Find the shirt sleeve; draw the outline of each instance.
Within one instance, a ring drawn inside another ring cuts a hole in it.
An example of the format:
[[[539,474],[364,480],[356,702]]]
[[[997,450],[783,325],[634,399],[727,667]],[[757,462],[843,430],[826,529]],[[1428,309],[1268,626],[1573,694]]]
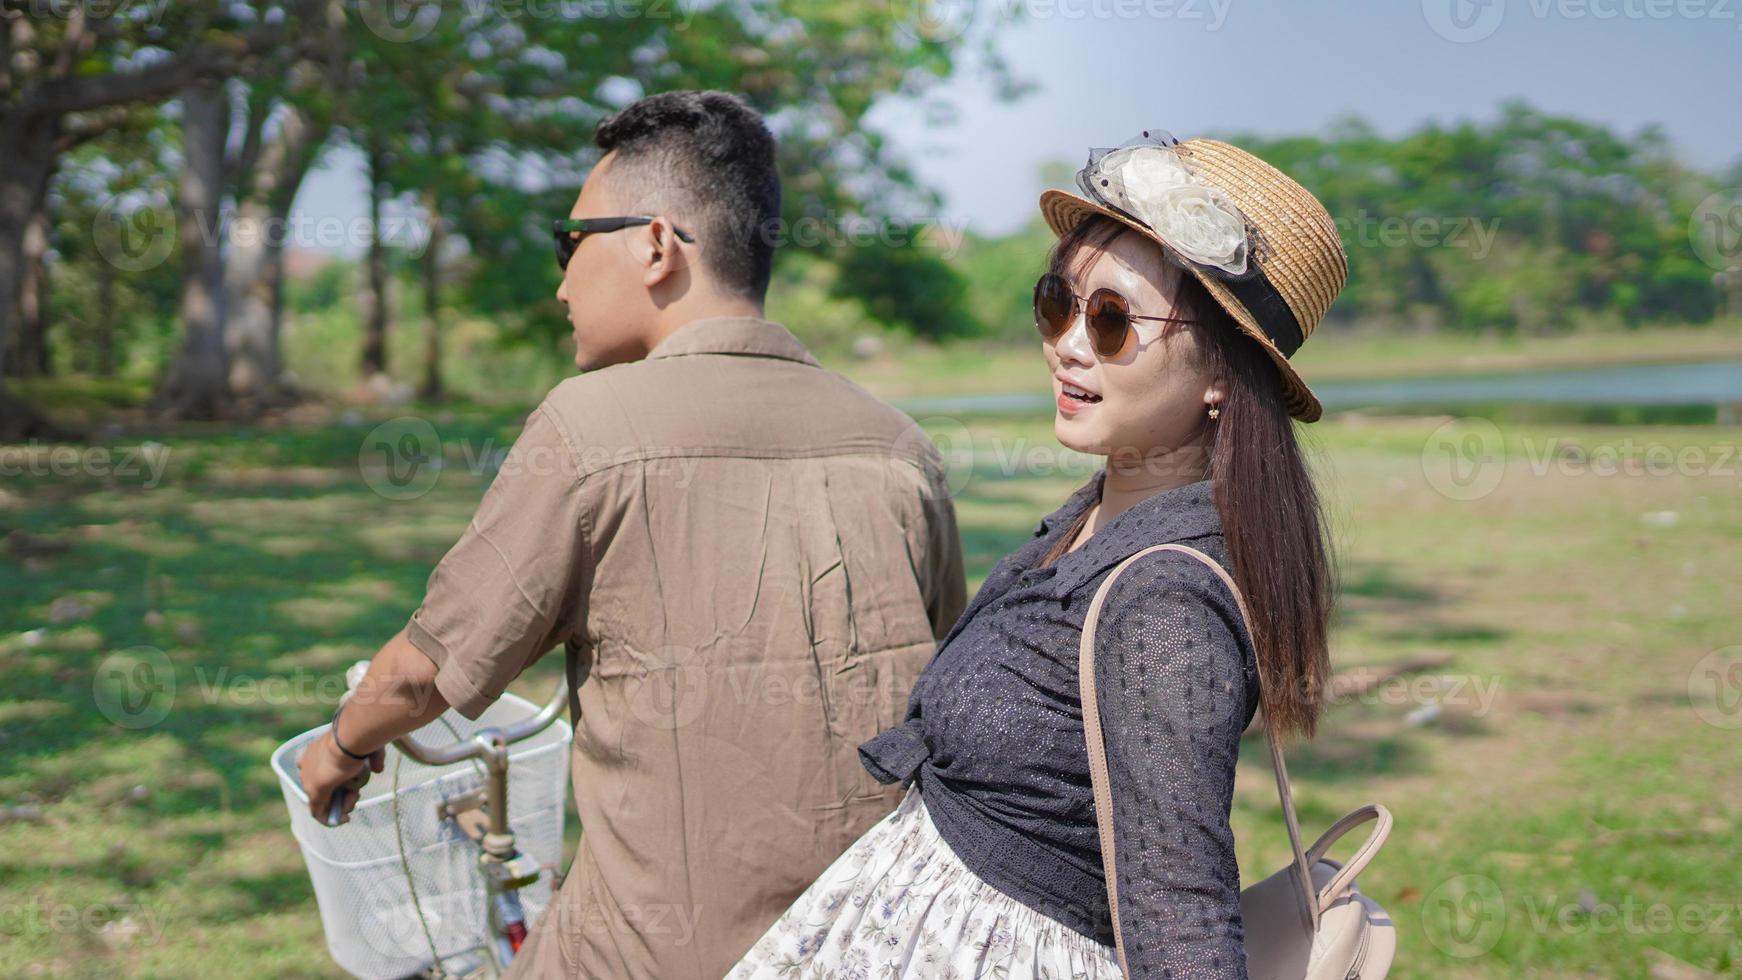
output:
[[[533,412],[502,464],[465,532],[431,573],[424,598],[405,629],[409,640],[437,665],[436,688],[463,716],[474,720],[503,693],[507,685],[527,667],[582,626],[586,609],[586,584],[590,573],[589,512],[571,441],[551,413],[542,406]]]
[[[1139,560],[1121,574],[1104,602],[1097,630],[1095,674],[1108,761],[1112,801],[1120,925],[1132,974],[1145,977],[1246,978],[1238,867],[1229,819],[1240,736],[1250,718],[1247,659],[1237,606],[1223,583],[1189,555],[1162,553]]]

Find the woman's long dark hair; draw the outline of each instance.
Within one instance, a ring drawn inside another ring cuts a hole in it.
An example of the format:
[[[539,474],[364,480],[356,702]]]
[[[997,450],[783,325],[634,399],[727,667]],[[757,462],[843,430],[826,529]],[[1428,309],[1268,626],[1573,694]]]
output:
[[[1263,714],[1276,733],[1312,736],[1329,686],[1328,626],[1335,593],[1335,572],[1322,505],[1285,406],[1283,382],[1277,366],[1192,274],[1180,269],[1175,304],[1190,320],[1202,361],[1196,366],[1225,381],[1217,420],[1204,416],[1209,454],[1208,472],[1234,579],[1246,598],[1259,673]],[[1048,269],[1065,277],[1084,248],[1102,252],[1128,227],[1112,219],[1096,215],[1080,223],[1053,247]],[[1087,507],[1041,560],[1048,565],[1067,552],[1089,517]]]

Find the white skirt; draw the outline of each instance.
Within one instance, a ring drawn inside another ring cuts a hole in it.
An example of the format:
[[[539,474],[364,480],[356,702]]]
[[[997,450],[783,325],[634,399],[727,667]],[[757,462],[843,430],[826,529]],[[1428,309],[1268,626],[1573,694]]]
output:
[[[911,787],[898,807],[855,842],[793,904],[727,976],[727,980],[750,978],[825,978],[845,980],[896,978],[1069,978],[1118,980],[1121,976],[1115,951],[1002,893],[970,871],[938,833],[917,789]]]

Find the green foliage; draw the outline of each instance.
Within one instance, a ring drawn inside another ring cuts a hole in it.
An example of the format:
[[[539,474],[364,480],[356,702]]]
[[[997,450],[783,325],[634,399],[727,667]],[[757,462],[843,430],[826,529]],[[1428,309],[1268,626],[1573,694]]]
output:
[[[1463,122],[1449,128],[1433,123],[1393,141],[1380,138],[1359,120],[1344,120],[1320,136],[1274,138],[1235,135],[1227,138],[1287,172],[1320,197],[1338,223],[1351,266],[1350,283],[1332,310],[1331,318],[1396,324],[1423,320],[1464,329],[1496,328],[1529,333],[1558,330],[1594,315],[1613,316],[1630,326],[1650,321],[1707,321],[1720,309],[1712,272],[1692,252],[1688,225],[1696,205],[1720,184],[1679,164],[1661,131],[1649,127],[1629,138],[1595,123],[1546,114],[1514,100],[1490,123]]]
[[[833,288],[835,297],[860,297],[871,314],[886,322],[900,324],[916,335],[933,341],[983,332],[966,300],[965,277],[935,250],[910,242],[898,245],[879,244],[846,248],[839,262],[840,275]]]

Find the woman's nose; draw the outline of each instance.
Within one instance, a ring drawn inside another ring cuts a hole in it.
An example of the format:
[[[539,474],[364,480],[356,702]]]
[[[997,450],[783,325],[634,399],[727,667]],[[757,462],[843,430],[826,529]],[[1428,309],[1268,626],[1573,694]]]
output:
[[[1056,348],[1061,360],[1071,360],[1086,366],[1093,364],[1093,351],[1088,332],[1085,312],[1076,314],[1065,332],[1058,340]]]

